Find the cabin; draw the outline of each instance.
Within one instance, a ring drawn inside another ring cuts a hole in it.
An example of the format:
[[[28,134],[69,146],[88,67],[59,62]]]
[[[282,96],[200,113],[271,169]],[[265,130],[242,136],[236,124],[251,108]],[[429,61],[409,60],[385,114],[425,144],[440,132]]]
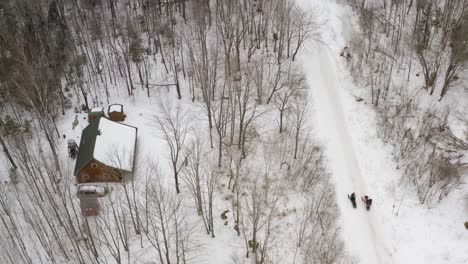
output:
[[[97,118],[105,116],[104,112],[104,108],[102,107],[94,107],[96,108],[92,108],[88,113],[88,120],[90,123]]]
[[[115,122],[105,117],[98,117],[91,122],[82,132],[74,173],[77,184],[97,182],[118,182],[126,178],[131,177],[133,173],[136,149],[137,129],[138,128],[124,124]]]
[[[108,115],[110,120],[115,121],[124,121],[126,117],[123,110],[123,105],[121,104],[113,104],[108,106]]]

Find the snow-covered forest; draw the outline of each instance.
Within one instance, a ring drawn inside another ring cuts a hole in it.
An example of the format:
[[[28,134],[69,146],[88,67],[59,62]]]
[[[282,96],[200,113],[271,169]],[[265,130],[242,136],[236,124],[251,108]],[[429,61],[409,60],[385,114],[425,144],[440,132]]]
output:
[[[362,263],[468,263],[468,111],[468,0],[41,0],[1,0],[0,13],[0,263],[183,263],[315,263],[319,264]],[[354,209],[349,194],[357,194]]]

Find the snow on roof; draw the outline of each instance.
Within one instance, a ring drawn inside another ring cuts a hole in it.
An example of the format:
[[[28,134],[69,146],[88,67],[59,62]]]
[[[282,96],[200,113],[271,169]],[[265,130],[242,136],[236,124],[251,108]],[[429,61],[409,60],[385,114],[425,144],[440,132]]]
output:
[[[135,147],[137,132],[137,128],[112,121],[106,118],[101,118],[99,123],[98,132],[96,138],[93,156],[95,159],[108,166],[131,172],[133,170]]]
[[[103,111],[103,107],[95,107],[91,109],[90,112],[102,112]]]
[[[109,112],[122,112],[122,110],[123,106],[119,104],[115,104],[110,106],[109,107]]]
[[[95,192],[97,191],[97,187],[95,186],[89,185],[85,185],[83,186],[78,186],[79,191],[86,192]]]

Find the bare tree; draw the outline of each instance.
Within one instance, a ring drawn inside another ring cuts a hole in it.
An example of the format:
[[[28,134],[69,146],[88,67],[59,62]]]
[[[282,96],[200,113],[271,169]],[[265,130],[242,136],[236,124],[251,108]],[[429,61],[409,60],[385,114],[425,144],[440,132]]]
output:
[[[278,179],[272,179],[268,177],[268,170],[262,173],[265,175],[258,175],[249,188],[249,195],[245,197],[243,209],[246,211],[241,213],[241,225],[246,242],[246,257],[249,258],[249,252],[252,251],[254,255],[255,263],[264,263],[269,249],[269,239],[271,238],[273,218],[276,213],[277,205],[282,196],[283,191],[280,185]]]
[[[184,150],[184,146],[186,138],[190,130],[189,124],[190,125],[189,119],[186,113],[181,108],[180,104],[176,104],[175,109],[169,104],[161,103],[159,104],[161,111],[161,116],[155,114],[154,118],[157,123],[157,127],[166,143],[169,148],[171,165],[175,182],[176,193],[180,193],[179,184],[179,173],[183,166],[187,156]]]
[[[308,100],[306,96],[305,99],[298,98],[298,102],[294,105],[293,109],[294,113],[293,112],[294,135],[294,159],[297,159],[299,143],[303,134],[307,129],[306,124],[308,116],[309,110]]]
[[[296,72],[296,69],[291,66],[290,65],[287,75],[286,79],[283,84],[284,88],[280,90],[278,94],[276,94],[274,102],[279,112],[279,133],[283,133],[283,122],[286,112],[289,108],[289,106],[291,99],[302,96],[303,92],[301,91],[306,90],[305,77],[301,71]],[[304,97],[307,98],[307,96]]]
[[[0,144],[12,167],[15,171],[17,168],[17,166],[13,159],[11,155],[3,138],[2,132],[3,134],[2,127],[3,126],[2,123],[3,123],[0,118]]]
[[[292,61],[294,61],[300,49],[307,41],[311,41],[318,42],[320,39],[320,31],[322,27],[322,22],[318,21],[319,13],[318,9],[313,9],[312,11],[308,11],[302,10],[299,6],[295,6],[292,11],[293,23],[292,22],[293,32],[293,36],[296,42],[296,45],[292,54]]]
[[[460,75],[466,70],[466,64],[468,60],[468,47],[467,49],[466,44],[468,33],[468,13],[464,5],[462,15],[460,19],[458,20],[456,25],[452,31],[451,42],[451,51],[446,72],[445,75],[442,89],[440,95],[440,101],[445,95],[452,84],[456,81],[460,79]]]
[[[213,149],[212,135],[213,121],[211,104],[217,95],[215,93],[215,89],[217,88],[218,76],[219,52],[218,41],[212,43],[209,39],[208,34],[208,30],[205,23],[199,22],[194,26],[192,34],[185,36],[185,40],[187,44],[188,57],[190,61],[191,72],[193,72],[194,78],[196,83],[201,90],[203,101],[207,115],[210,135],[210,145]]]
[[[181,197],[172,193],[165,189],[160,178],[156,178],[150,182],[148,198],[148,211],[150,222],[150,227],[146,235],[151,244],[156,251],[159,261],[166,264],[173,263],[187,263],[194,257],[193,252],[196,248],[196,244],[193,235],[193,229],[188,221],[188,213],[183,206]]]
[[[230,105],[226,102],[230,98],[225,96],[225,91],[226,83],[222,89],[222,92],[219,99],[215,102],[211,103],[212,110],[213,114],[213,119],[218,137],[218,167],[221,167],[223,150],[223,142],[226,135],[226,129],[229,124],[231,120],[229,118]],[[228,85],[233,85],[230,81]]]
[[[196,132],[195,138],[190,145],[190,149],[188,159],[188,164],[182,172],[183,178],[185,183],[188,187],[193,198],[197,209],[197,214],[202,217],[205,228],[207,233],[210,234],[210,227],[206,218],[205,217],[204,209],[203,188],[203,167],[205,162],[205,156],[208,154],[204,150],[204,143],[202,138],[200,134]]]
[[[205,218],[207,221],[211,235],[211,237],[215,238],[213,207],[214,200],[215,190],[218,184],[219,180],[220,173],[217,167],[213,163],[209,163],[205,165],[204,172],[205,177],[204,178],[204,182],[203,186],[204,186],[203,196],[204,206]]]
[[[250,126],[253,124],[254,119],[258,117],[257,110],[258,103],[252,99],[252,76],[250,72],[245,74],[235,85],[234,91],[234,95],[236,98],[238,113],[238,139],[237,145],[240,150],[242,154],[242,158],[246,158],[246,144],[248,137],[247,137]]]

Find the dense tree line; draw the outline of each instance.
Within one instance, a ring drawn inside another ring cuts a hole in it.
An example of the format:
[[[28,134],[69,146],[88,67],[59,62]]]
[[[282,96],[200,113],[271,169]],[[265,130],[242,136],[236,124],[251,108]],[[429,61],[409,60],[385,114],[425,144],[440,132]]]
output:
[[[468,2],[464,0],[435,1],[429,0],[381,1],[349,0],[358,15],[361,34],[356,35],[350,44],[353,56],[348,65],[355,79],[359,84],[369,87],[369,100],[378,112],[378,133],[384,141],[394,145],[394,155],[402,171],[404,182],[414,186],[421,203],[439,201],[460,184],[460,174],[466,165],[463,161],[463,157],[468,149],[468,139],[454,135],[447,120],[456,119],[461,115],[443,100],[451,90],[464,89],[463,77],[466,73],[468,62],[468,19]],[[437,96],[431,105],[427,106],[426,96]],[[415,83],[422,84],[415,87]]]

